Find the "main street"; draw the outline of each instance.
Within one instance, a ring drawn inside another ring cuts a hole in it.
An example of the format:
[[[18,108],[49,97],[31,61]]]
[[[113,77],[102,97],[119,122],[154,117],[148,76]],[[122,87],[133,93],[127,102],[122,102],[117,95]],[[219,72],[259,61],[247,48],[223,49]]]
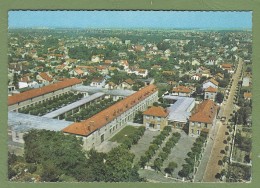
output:
[[[235,74],[233,74],[232,79],[233,79],[228,96],[227,100],[225,100],[220,108],[220,113],[222,117],[226,117],[226,119],[225,123],[220,122],[218,119],[216,128],[214,128],[211,134],[215,137],[213,137],[213,146],[209,155],[210,155],[206,167],[203,177],[202,181],[205,182],[213,182],[220,181],[214,177],[218,173],[220,173],[223,167],[219,165],[218,166],[218,161],[223,159],[224,154],[221,154],[220,150],[224,150],[225,146],[226,146],[223,141],[226,139],[227,135],[225,135],[225,132],[229,132],[228,131],[226,124],[231,117],[233,113],[234,103],[234,98],[237,88],[241,73],[243,65],[243,61],[240,57]]]

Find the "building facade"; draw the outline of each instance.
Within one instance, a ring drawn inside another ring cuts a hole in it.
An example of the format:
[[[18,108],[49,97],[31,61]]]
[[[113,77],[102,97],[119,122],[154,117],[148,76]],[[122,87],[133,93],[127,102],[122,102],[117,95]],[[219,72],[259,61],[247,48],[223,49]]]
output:
[[[34,89],[8,97],[8,111],[18,111],[19,109],[23,109],[36,104],[39,104],[47,100],[53,99],[60,96],[70,92],[72,88],[72,86],[81,85],[82,83],[83,82],[79,79],[75,78],[70,78],[72,79],[67,79],[63,81],[48,85],[40,88]]]
[[[215,126],[216,122],[216,118],[218,109],[218,106],[211,100],[205,100],[197,106],[194,113],[191,116],[189,120],[189,136],[195,136],[195,137],[199,136],[202,131],[205,132],[210,132],[213,126]]]
[[[127,122],[131,122],[138,111],[144,111],[156,101],[158,100],[158,91],[155,85],[150,85],[125,98],[104,110],[93,116],[92,117],[80,122],[76,122],[63,129],[64,134],[73,134],[79,137],[83,138],[83,143],[84,141],[83,147],[88,150],[95,147],[99,145],[104,141],[109,139],[117,133],[124,127],[127,125]]]
[[[157,107],[154,106],[150,108],[143,112],[143,123],[146,128],[150,128],[158,130],[164,130],[162,129],[166,126],[168,126],[168,114],[167,110],[162,107],[159,106]]]

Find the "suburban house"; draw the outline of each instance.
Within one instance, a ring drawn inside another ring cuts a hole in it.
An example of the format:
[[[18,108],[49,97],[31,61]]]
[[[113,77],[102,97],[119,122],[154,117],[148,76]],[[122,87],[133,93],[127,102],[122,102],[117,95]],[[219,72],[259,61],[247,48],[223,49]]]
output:
[[[230,74],[234,73],[233,66],[232,64],[222,64],[221,66],[222,70],[225,70],[229,72],[227,73],[232,73]]]
[[[100,77],[92,79],[92,83],[91,81],[90,86],[95,87],[101,88],[105,86],[106,82],[106,78],[105,80],[103,77]]]
[[[217,113],[218,107],[212,100],[204,100],[203,102],[198,105],[195,109],[195,111],[191,116],[189,120],[189,136],[199,136],[202,131],[206,132],[210,132],[210,131],[214,125],[215,127]]]
[[[160,106],[156,107],[157,106],[153,106],[147,109],[147,110],[143,112],[143,123],[146,128],[150,128],[154,129],[163,130],[164,127],[168,125],[168,121],[167,116],[168,118],[168,114],[167,110]]]
[[[135,82],[131,79],[129,79],[131,78],[127,79],[120,84],[120,87],[123,89],[130,89],[131,90],[133,85],[134,85]]]
[[[43,72],[39,73],[36,77],[36,79],[41,83],[46,84],[50,84],[53,80],[51,75],[47,72]]]
[[[223,80],[224,79],[224,75],[220,73],[217,73],[215,76],[216,79]]]
[[[174,87],[172,90],[172,94],[170,95],[179,96],[184,96],[188,97],[191,96],[192,92],[192,90],[185,86],[176,86],[178,87]]]
[[[249,87],[250,85],[250,78],[248,77],[244,77],[242,83],[242,87]]]
[[[79,68],[76,68],[69,72],[70,75],[77,76],[82,77],[80,76],[87,75],[87,72],[85,72]]]
[[[214,101],[215,101],[215,98],[217,94],[218,89],[211,86],[210,86],[204,90],[204,99],[210,99]]]
[[[252,98],[252,93],[250,92],[244,92],[243,97],[244,95],[244,99],[249,100],[253,99]]]
[[[203,90],[207,89],[206,88],[210,87],[210,86],[214,88],[218,88],[218,83],[215,79],[211,78],[212,79],[206,80],[203,84]]]

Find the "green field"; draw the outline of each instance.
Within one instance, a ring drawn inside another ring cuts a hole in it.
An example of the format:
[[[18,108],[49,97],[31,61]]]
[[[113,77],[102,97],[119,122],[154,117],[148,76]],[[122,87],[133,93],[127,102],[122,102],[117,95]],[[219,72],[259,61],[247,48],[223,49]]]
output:
[[[130,136],[134,134],[135,134],[135,132],[137,129],[137,127],[131,126],[127,126],[124,128],[114,136],[110,139],[110,141],[115,142],[122,143]]]

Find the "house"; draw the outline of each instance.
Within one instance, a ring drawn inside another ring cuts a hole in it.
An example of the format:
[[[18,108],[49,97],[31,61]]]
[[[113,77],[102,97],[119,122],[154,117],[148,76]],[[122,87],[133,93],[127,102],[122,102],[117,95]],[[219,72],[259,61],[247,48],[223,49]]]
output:
[[[148,70],[146,69],[137,69],[135,72],[135,74],[140,76],[145,77],[148,75]]]
[[[53,82],[52,76],[47,72],[43,72],[39,73],[36,77],[36,79],[40,82],[44,84],[48,84],[52,82]]]
[[[106,82],[106,78],[105,80],[103,77],[100,77],[92,79],[92,83],[91,81],[90,86],[100,88],[104,87]]]
[[[112,90],[115,89],[117,89],[117,85],[113,82],[108,82],[104,87],[104,88]]]
[[[199,67],[200,63],[198,60],[194,59],[193,61],[192,59],[191,65],[194,66],[198,65]]]
[[[216,122],[217,111],[218,109],[217,105],[211,100],[205,100],[197,106],[194,112],[191,116],[189,120],[189,136],[195,136],[195,137],[199,136],[202,131],[205,132],[209,133],[211,129],[215,126]]]
[[[204,90],[204,99],[209,99],[215,101],[215,98],[217,94],[218,89],[211,86],[210,86]]]
[[[215,76],[216,79],[223,80],[224,79],[224,75],[220,73],[217,73]]]
[[[250,92],[244,92],[244,94],[243,95],[245,100],[251,100],[252,98],[252,93]]]
[[[156,107],[157,106],[153,106],[147,109],[147,110],[143,112],[143,123],[146,128],[150,128],[159,130],[163,130],[164,127],[168,125],[168,119],[167,121],[168,114],[167,110],[160,106]]]
[[[105,65],[109,65],[113,64],[113,61],[111,60],[105,60],[104,63]]]
[[[172,95],[177,96],[182,96],[187,97],[191,96],[192,90],[185,86],[176,86],[178,87],[174,87],[172,90]]]
[[[70,75],[77,76],[81,77],[88,74],[89,73],[85,72],[79,68],[76,68],[69,72]]]
[[[206,78],[210,77],[211,74],[209,69],[206,68],[202,66],[200,67],[196,70],[196,73],[200,73],[202,76],[203,77],[208,77]]]
[[[194,80],[199,81],[201,79],[202,75],[197,73],[191,76],[191,80]]]
[[[92,56],[91,61],[94,63],[99,63],[101,60],[102,59],[98,56]]]
[[[212,79],[206,80],[203,84],[203,90],[207,89],[206,88],[210,87],[210,86],[214,88],[218,88],[218,83],[215,79],[211,78]]]
[[[129,68],[129,64],[127,60],[122,60],[118,63],[122,66],[123,66],[125,71],[127,71]]]
[[[97,66],[96,68],[98,72],[99,72],[103,75],[107,75],[108,73],[108,68],[104,66]]]
[[[223,70],[229,71],[227,72],[233,74],[234,73],[233,66],[232,64],[223,64],[220,66],[222,69]]]
[[[131,90],[135,82],[131,79],[130,78],[126,80],[120,84],[120,87],[123,89],[130,89]]]
[[[250,85],[250,78],[248,77],[244,77],[242,83],[242,87],[249,87]]]
[[[215,59],[213,58],[208,59],[206,62],[204,62],[205,65],[210,66],[215,65]]]

